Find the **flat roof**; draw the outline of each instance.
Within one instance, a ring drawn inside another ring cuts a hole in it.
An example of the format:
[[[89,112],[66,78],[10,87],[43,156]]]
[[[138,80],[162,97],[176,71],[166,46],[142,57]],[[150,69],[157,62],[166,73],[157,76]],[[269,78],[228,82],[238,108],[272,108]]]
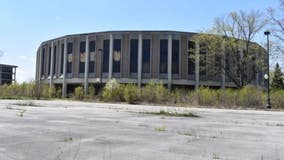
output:
[[[19,66],[5,64],[0,64],[0,66],[11,67],[17,68]]]

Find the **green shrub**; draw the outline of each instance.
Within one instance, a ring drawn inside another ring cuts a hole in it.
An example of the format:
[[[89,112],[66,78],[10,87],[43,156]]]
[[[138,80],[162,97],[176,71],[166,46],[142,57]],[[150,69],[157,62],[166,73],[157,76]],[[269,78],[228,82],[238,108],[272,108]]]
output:
[[[271,102],[272,108],[277,108],[284,109],[284,90],[279,90],[275,91],[272,91],[271,94]]]
[[[147,85],[142,88],[141,92],[141,96],[143,100],[144,101],[152,103],[155,102],[156,98],[155,89],[156,87],[154,81],[150,81]]]
[[[238,105],[242,107],[259,107],[264,105],[262,99],[262,91],[254,87],[254,86],[249,85],[242,88],[242,89],[238,91],[239,95],[239,100]]]
[[[161,83],[163,82],[157,83],[159,84],[152,82],[154,81],[150,81],[146,86],[142,88],[142,99],[147,102],[154,103],[163,103],[163,104],[167,103],[171,101],[171,96],[170,91]]]
[[[74,93],[75,99],[82,100],[84,97],[84,90],[82,86],[79,86],[75,88],[75,92]]]
[[[48,88],[49,99],[50,98],[55,98],[56,96],[56,89],[54,85],[52,85],[52,86]]]
[[[134,104],[138,102],[140,97],[139,90],[137,86],[133,84],[129,84],[125,85],[124,91],[124,95],[123,93],[125,101],[131,104]]]
[[[155,86],[155,92],[156,102],[159,103],[165,103],[169,102],[170,98],[170,91],[161,83],[157,84]]]
[[[88,94],[86,98],[91,99],[93,99],[95,95],[95,89],[94,85],[90,85],[88,89]]]
[[[214,90],[207,88],[202,87],[200,88],[196,91],[196,92],[198,103],[199,105],[208,106],[215,106],[215,105],[219,103],[217,103],[218,99],[218,95],[216,90]]]
[[[56,91],[56,98],[61,98],[62,96],[62,91],[61,87],[58,87]]]
[[[115,79],[112,79],[107,82],[105,87],[103,88],[102,95],[104,101],[113,102],[117,102],[124,101],[123,95],[124,87],[124,86],[119,84]]]
[[[237,90],[229,89],[222,89],[217,91],[218,93],[218,101],[219,105],[220,105],[226,108],[232,108],[238,106],[239,106],[239,97],[238,92]]]

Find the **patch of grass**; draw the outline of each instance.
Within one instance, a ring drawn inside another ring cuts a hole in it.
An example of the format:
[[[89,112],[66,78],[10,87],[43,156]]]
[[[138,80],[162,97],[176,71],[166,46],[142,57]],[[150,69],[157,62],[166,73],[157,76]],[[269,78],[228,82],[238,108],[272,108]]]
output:
[[[64,142],[72,142],[73,140],[74,139],[70,136],[64,138]]]
[[[200,116],[194,113],[190,112],[184,112],[180,113],[176,112],[172,112],[161,110],[158,112],[144,112],[142,113],[149,114],[158,115],[167,116],[182,117],[192,117],[196,118],[200,117]]]
[[[193,134],[189,132],[178,132],[178,134],[188,136],[193,136]]]
[[[276,126],[283,126],[284,128],[284,124],[277,123]]]
[[[166,126],[164,125],[158,127],[157,128],[156,126],[155,131],[162,132],[166,131]]]
[[[21,110],[18,115],[19,117],[23,117],[25,112],[27,111],[25,110]]]
[[[15,103],[12,105],[25,106],[37,106],[34,102],[30,101],[26,101],[28,102],[23,102]]]
[[[215,153],[213,153],[212,158],[213,160],[217,160],[222,159]]]

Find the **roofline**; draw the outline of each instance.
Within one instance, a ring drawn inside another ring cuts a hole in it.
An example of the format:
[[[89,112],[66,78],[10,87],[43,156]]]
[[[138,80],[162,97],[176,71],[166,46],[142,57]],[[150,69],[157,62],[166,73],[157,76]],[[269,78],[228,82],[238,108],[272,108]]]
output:
[[[18,66],[5,64],[0,64],[0,66],[6,66],[11,67],[18,68]]]
[[[198,34],[195,32],[188,32],[182,31],[166,30],[114,30],[112,31],[106,31],[92,32],[82,33],[74,34],[70,34],[66,35],[51,39],[47,40],[42,42],[41,45],[44,43],[55,40],[71,37],[76,36],[80,36],[92,34],[101,34],[112,33],[116,33],[123,32],[121,33],[134,32],[141,33],[150,32],[154,32],[171,33],[188,34]]]

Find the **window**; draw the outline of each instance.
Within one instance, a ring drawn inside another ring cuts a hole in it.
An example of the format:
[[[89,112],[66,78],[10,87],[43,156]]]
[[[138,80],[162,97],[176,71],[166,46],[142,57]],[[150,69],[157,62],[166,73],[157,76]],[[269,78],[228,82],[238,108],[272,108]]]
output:
[[[70,73],[72,73],[72,66],[73,54],[72,56],[73,48],[73,44],[72,43],[68,43],[67,46],[67,71],[65,72]]]
[[[95,41],[90,41],[89,44],[90,53],[89,56],[89,73],[93,73],[95,72],[94,67],[95,69],[95,50],[96,46]]]
[[[48,69],[47,67],[48,73],[47,71],[48,75],[50,75],[50,71],[51,61],[51,47],[50,45],[49,50],[48,63]]]
[[[2,79],[12,79],[12,74],[10,73],[2,73]]]
[[[109,40],[104,40],[103,45],[103,72],[108,72],[109,68]]]
[[[79,69],[79,73],[84,73],[85,71],[85,58],[86,52],[85,54],[86,47],[86,43],[87,42],[83,41],[81,42],[80,43],[80,54]]]
[[[42,48],[42,52],[41,61],[41,76],[45,75],[44,74],[44,67],[45,65],[44,66],[45,62],[44,63],[45,59],[44,56],[45,58],[45,48]]]
[[[114,39],[113,48],[113,72],[115,73],[119,73],[120,71],[121,54],[121,40],[119,39]]]
[[[187,50],[188,56],[188,74],[190,75],[194,75],[195,73],[195,56],[194,58],[195,54],[195,43],[192,41],[188,41],[188,52]]]
[[[200,65],[199,69],[200,67],[200,72],[198,73],[202,76],[205,76],[206,74],[206,48],[205,44],[200,44],[200,53],[199,51],[200,56],[200,60],[199,65]]]
[[[151,44],[151,40],[149,39],[144,39],[143,41],[142,56],[142,73],[150,73],[150,60]]]
[[[130,44],[130,73],[137,73],[138,56],[138,40],[136,39],[131,39]]]
[[[60,73],[63,74],[63,70],[64,58],[64,44],[61,44],[61,65],[60,69],[61,67]]]
[[[179,74],[179,40],[172,40],[172,73],[175,74]]]
[[[12,73],[12,67],[7,67],[3,66],[2,69],[2,73]]]
[[[167,68],[168,52],[168,40],[164,39],[160,40],[160,73],[167,73]]]

